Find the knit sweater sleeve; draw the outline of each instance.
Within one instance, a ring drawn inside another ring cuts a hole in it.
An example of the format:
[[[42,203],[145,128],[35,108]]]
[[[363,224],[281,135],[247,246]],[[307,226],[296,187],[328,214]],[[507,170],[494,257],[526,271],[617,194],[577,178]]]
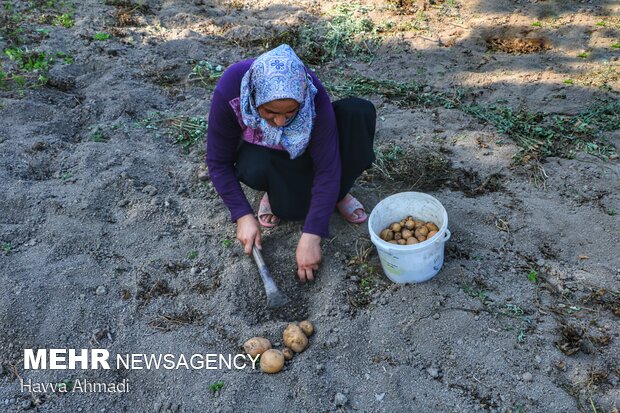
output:
[[[229,210],[233,222],[244,215],[254,213],[246,197],[236,176],[234,165],[237,149],[241,134],[241,128],[230,105],[229,100],[239,95],[238,91],[241,77],[249,65],[245,61],[236,64],[227,69],[219,81],[214,93],[209,114],[206,150],[206,162],[211,180],[216,190]]]
[[[318,90],[315,100],[316,115],[308,148],[313,161],[314,175],[311,193],[311,204],[304,225],[303,231],[323,237],[329,237],[329,223],[330,217],[334,210],[339,190],[341,171],[341,163],[339,151],[339,142],[337,125],[334,111],[329,96],[316,76],[312,73],[313,81]]]

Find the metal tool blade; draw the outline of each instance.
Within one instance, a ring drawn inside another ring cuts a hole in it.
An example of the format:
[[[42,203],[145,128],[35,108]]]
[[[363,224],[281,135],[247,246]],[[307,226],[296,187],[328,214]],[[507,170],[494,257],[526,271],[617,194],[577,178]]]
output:
[[[264,285],[268,304],[270,307],[275,308],[283,306],[289,302],[288,297],[280,291],[273,280],[260,252],[256,246],[253,246],[252,255],[258,267],[260,275]]]

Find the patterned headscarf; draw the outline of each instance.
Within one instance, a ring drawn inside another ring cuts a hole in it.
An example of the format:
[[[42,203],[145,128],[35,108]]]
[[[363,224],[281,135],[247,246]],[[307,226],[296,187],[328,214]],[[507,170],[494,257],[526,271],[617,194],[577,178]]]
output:
[[[284,44],[259,56],[253,63],[242,79],[240,94],[240,108],[243,121],[249,128],[262,130],[264,142],[269,145],[282,145],[290,155],[291,159],[295,159],[304,152],[309,142],[313,120],[315,116],[314,98],[317,92],[310,76],[305,70],[305,66],[289,45]],[[295,99],[301,105],[296,115],[282,127],[276,127],[269,125],[267,121],[261,117],[257,108],[261,105],[279,99]]]

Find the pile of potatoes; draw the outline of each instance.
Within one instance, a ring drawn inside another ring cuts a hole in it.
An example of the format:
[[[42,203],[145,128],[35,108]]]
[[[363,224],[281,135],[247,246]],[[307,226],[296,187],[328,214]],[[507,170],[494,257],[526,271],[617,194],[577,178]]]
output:
[[[401,245],[411,245],[421,243],[435,236],[439,230],[438,226],[432,222],[425,222],[421,220],[417,220],[410,215],[406,217],[398,222],[393,222],[386,228],[380,232],[380,237],[381,239],[390,243]]]
[[[254,337],[248,340],[244,344],[244,348],[245,352],[253,357],[260,355],[260,370],[266,373],[276,373],[282,370],[285,362],[293,358],[294,353],[300,353],[305,350],[309,343],[308,337],[312,335],[314,331],[314,326],[310,321],[305,320],[298,323],[289,323],[283,333],[283,342],[285,347],[281,350],[273,349],[271,343],[268,339],[261,337]]]

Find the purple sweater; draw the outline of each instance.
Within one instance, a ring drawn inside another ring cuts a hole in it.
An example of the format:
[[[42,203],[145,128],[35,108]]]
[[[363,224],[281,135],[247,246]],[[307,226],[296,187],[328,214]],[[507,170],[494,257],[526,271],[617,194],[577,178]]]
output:
[[[247,214],[253,214],[253,210],[246,198],[236,177],[234,165],[239,141],[242,137],[242,129],[230,102],[240,96],[240,88],[242,77],[250,67],[254,59],[234,63],[224,72],[215,89],[208,118],[207,149],[206,161],[211,179],[216,190],[229,210],[233,222]],[[314,119],[311,137],[307,148],[313,161],[314,171],[314,178],[311,191],[311,202],[302,232],[328,237],[329,220],[337,200],[341,171],[337,126],[334,111],[328,95],[317,77],[309,70],[318,93],[315,97],[316,116]]]

